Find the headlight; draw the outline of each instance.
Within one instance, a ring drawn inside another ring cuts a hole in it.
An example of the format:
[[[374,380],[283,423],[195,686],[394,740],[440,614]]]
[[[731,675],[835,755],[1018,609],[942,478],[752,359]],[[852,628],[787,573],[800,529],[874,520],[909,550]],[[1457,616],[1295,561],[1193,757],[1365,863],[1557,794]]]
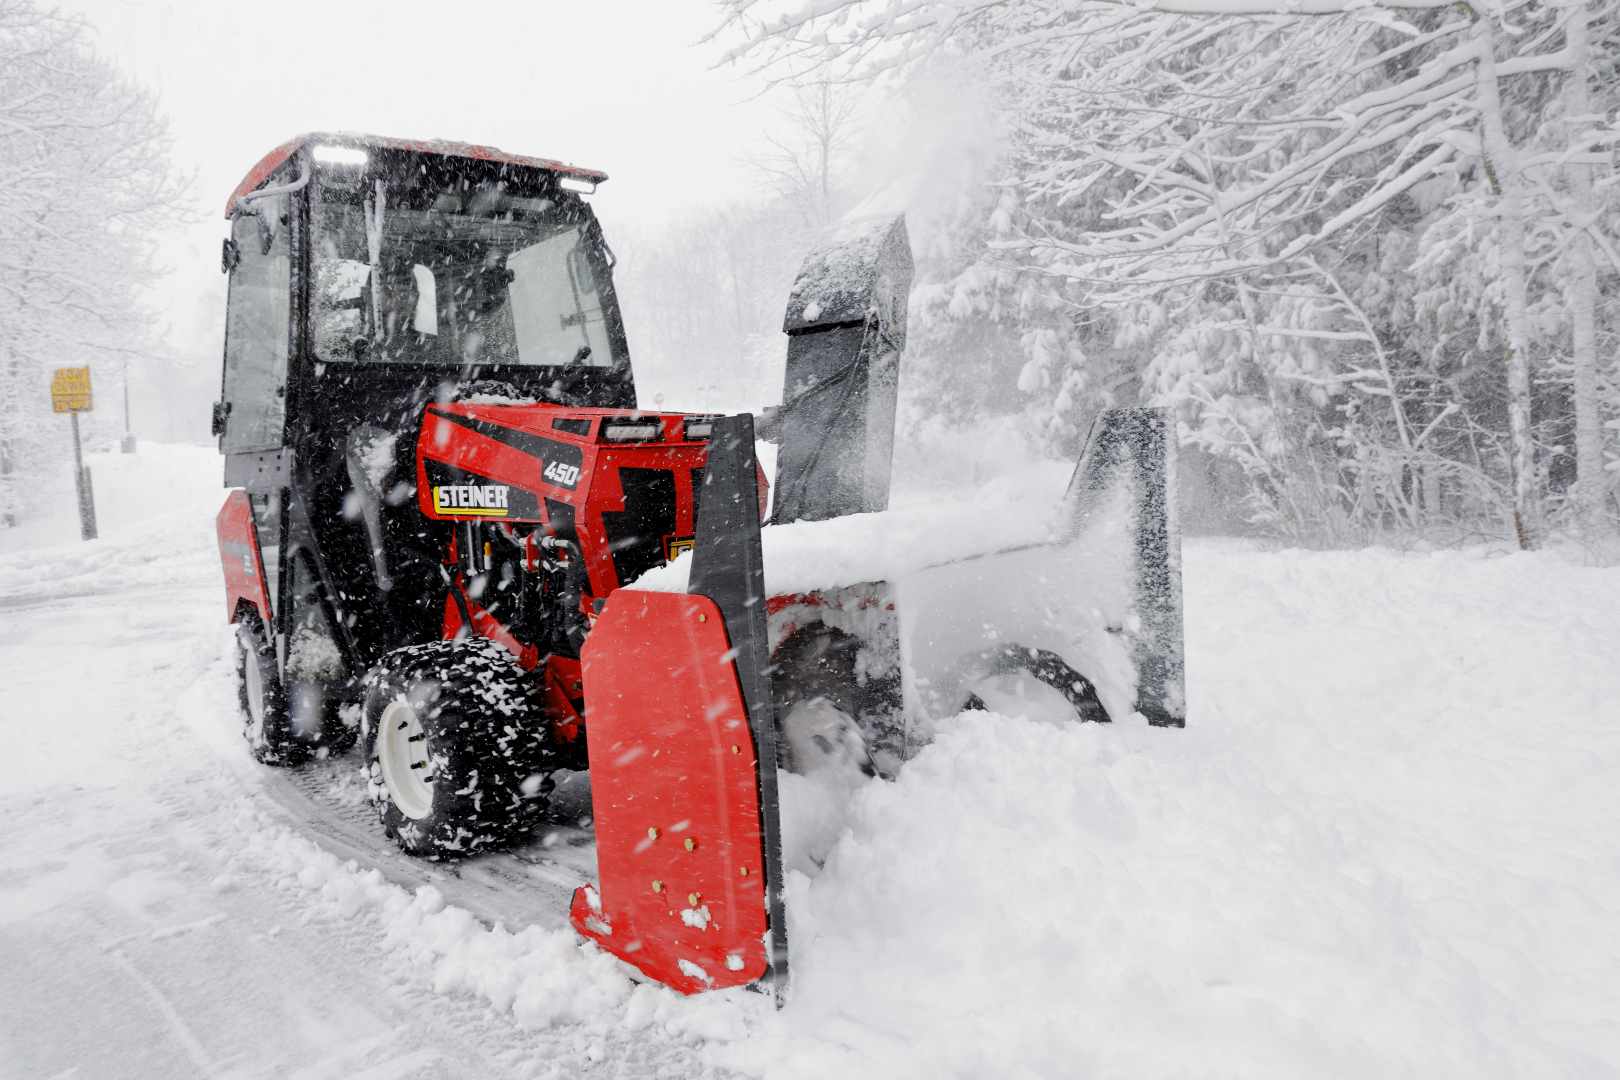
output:
[[[656,440],[660,435],[661,425],[657,420],[651,421],[607,421],[602,424],[601,433],[603,440],[613,442],[631,442]]]
[[[684,434],[686,439],[691,440],[709,439],[715,418],[709,417],[688,418],[684,424]]]

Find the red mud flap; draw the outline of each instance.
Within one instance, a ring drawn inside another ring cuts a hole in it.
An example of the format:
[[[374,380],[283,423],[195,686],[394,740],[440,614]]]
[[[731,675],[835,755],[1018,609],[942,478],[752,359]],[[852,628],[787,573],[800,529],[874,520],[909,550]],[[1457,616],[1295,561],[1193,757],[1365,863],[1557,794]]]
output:
[[[235,622],[242,602],[247,602],[257,610],[262,624],[269,627],[272,613],[261,552],[250,499],[244,490],[235,489],[229,492],[216,518],[216,530],[225,585],[228,621]]]
[[[610,596],[582,652],[600,890],[585,886],[575,893],[570,919],[580,933],[652,978],[684,993],[748,984],[768,977],[781,1004],[788,975],[776,778],[775,726],[766,671],[768,659],[752,418],[746,415],[717,420],[711,434],[688,594],[619,590]]]

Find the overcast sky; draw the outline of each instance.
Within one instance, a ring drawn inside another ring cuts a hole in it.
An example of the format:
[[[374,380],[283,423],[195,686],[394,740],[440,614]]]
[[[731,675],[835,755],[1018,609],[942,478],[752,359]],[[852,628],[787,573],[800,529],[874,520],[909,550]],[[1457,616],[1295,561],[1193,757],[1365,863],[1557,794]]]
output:
[[[295,133],[312,130],[352,130],[483,143],[600,168],[612,177],[593,199],[611,240],[615,223],[655,224],[700,204],[743,197],[757,178],[746,165],[773,116],[773,105],[757,98],[761,85],[740,72],[710,69],[717,49],[694,44],[716,21],[712,0],[609,0],[410,3],[405,0],[279,0],[265,5],[199,0],[59,0],[91,22],[97,49],[159,95],[170,121],[179,165],[196,176],[192,198],[196,220],[164,245],[174,273],[164,287],[176,354],[216,366],[224,301],[217,256],[225,197],[257,158]]]

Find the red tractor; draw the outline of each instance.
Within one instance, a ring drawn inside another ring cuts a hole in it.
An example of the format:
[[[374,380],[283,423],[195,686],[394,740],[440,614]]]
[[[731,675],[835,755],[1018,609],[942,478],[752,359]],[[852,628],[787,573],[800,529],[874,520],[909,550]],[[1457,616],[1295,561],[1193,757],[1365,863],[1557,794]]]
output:
[[[238,628],[244,734],[258,760],[283,767],[347,750],[356,740],[383,828],[411,855],[454,858],[523,840],[543,818],[557,772],[590,768],[600,887],[581,885],[570,916],[578,930],[650,976],[686,992],[786,976],[776,769],[821,753],[885,775],[909,752],[911,701],[979,704],[962,672],[993,678],[1014,670],[1062,694],[1082,720],[1125,711],[1164,726],[1182,722],[1179,579],[1165,418],[1146,410],[1106,414],[1063,502],[1066,533],[1049,543],[973,552],[904,581],[830,580],[817,589],[770,590],[760,531],[768,500],[751,417],[639,411],[612,275],[613,257],[586,199],[603,173],[477,146],[344,135],[305,135],[271,151],[229,197],[222,268],[230,275],[222,398],[213,415],[230,491],[217,520],[229,618]],[[855,227],[812,255],[789,303],[788,401],[769,419],[780,448],[773,534],[844,514],[882,523],[911,258],[901,222]],[[936,613],[909,630],[903,614],[976,592],[999,597],[1017,631],[993,645],[952,640]],[[1083,633],[1033,612],[1072,586],[1127,595]],[[1099,543],[1124,559],[1097,558]]]

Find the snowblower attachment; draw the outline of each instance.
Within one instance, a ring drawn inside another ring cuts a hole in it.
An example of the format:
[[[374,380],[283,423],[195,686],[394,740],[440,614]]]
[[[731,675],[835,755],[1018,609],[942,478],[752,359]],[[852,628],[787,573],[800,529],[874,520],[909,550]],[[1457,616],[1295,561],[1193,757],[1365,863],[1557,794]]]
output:
[[[611,594],[582,652],[600,887],[576,890],[570,917],[578,932],[656,980],[685,993],[771,980],[780,1002],[787,974],[776,778],[775,728],[766,670],[768,662],[753,420],[746,414],[714,421],[702,489],[689,590],[683,594],[622,589]]]
[[[899,615],[901,669],[909,727],[926,726],[933,718],[950,717],[966,705],[996,707],[977,698],[976,686],[1013,673],[1032,676],[1063,698],[1085,720],[1121,720],[1136,715],[1157,726],[1185,725],[1179,532],[1174,511],[1175,441],[1169,413],[1159,408],[1107,410],[1099,417],[1066,492],[1049,541],[1004,549],[925,568],[895,581],[895,605]]]

